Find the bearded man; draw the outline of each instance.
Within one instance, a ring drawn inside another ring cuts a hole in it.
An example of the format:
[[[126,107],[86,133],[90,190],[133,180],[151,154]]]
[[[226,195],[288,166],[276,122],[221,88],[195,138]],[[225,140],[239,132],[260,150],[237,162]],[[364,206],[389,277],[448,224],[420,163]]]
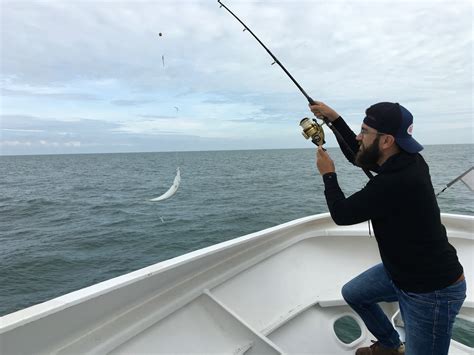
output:
[[[361,317],[368,329],[378,340],[371,346],[358,349],[356,355],[373,354],[443,355],[448,353],[453,324],[466,296],[466,284],[462,266],[459,262],[455,248],[448,242],[446,230],[442,223],[427,163],[419,153],[424,148],[412,137],[413,116],[407,109],[397,103],[381,102],[368,108],[359,134],[355,135],[336,111],[321,102],[317,102],[309,108],[319,118],[325,117],[330,120],[355,154],[338,142],[344,154],[351,163],[378,173],[363,189],[348,197],[344,195],[338,184],[334,163],[326,151],[318,147],[316,164],[325,184],[325,196],[331,216],[337,225],[349,225],[371,220],[382,262],[360,274],[343,286],[341,294],[350,307]],[[405,327],[405,345],[401,341],[399,335],[378,304],[380,302],[398,302]]]

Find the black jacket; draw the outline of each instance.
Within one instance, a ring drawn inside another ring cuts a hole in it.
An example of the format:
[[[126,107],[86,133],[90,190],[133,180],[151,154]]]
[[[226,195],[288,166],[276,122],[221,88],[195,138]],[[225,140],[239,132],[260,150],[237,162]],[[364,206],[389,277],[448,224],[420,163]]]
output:
[[[411,154],[402,152],[389,158],[377,171],[378,175],[371,179],[363,189],[346,198],[340,188],[335,173],[324,174],[323,178],[325,185],[325,194],[330,213],[337,225],[349,225],[371,220],[383,263],[396,286],[405,291],[418,292],[429,292],[447,287],[458,279],[464,270],[458,260],[454,247],[448,242],[445,228],[441,222],[439,209],[430,177],[428,165],[420,154]],[[341,117],[333,123],[353,150],[357,152],[358,144],[353,133]],[[353,157],[341,144],[341,148],[349,160],[354,163]]]

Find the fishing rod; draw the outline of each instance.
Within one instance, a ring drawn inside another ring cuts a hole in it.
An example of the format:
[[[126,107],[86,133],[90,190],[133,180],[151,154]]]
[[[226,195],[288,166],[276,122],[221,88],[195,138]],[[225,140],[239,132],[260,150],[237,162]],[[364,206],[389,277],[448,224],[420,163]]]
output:
[[[438,196],[448,188],[458,181],[462,181],[471,191],[474,191],[474,166],[473,166],[447,184],[441,191],[436,194],[436,198]]]
[[[301,119],[300,125],[303,129],[303,135],[307,140],[311,137],[314,144],[318,146],[324,144],[324,133],[322,127],[323,124],[326,124],[330,128],[337,138],[337,140],[343,144],[346,150],[355,156],[354,152],[336,128],[332,124],[327,117],[322,116],[323,123],[319,124],[314,118],[312,121],[308,118]],[[305,91],[278,59],[265,45],[253,32],[250,28],[225,5],[219,0],[217,0],[221,7],[225,8],[234,18],[244,26],[244,31],[248,31],[268,53],[274,61],[272,65],[277,63],[280,67],[296,86],[305,97],[311,106],[317,104]],[[369,171],[363,168],[364,173],[371,179],[373,176]]]

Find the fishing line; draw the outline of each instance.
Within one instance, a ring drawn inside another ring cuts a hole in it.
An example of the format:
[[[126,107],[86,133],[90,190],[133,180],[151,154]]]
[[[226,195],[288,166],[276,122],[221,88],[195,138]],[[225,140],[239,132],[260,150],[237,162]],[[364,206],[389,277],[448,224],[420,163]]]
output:
[[[253,32],[252,30],[225,5],[219,0],[217,0],[221,7],[225,8],[234,18],[244,26],[244,31],[248,31],[268,53],[272,57],[274,61],[272,64],[278,64],[285,73],[292,81],[306,98],[310,105],[315,105],[316,103],[305,91],[278,59],[265,45]],[[307,128],[308,125],[313,125],[315,134],[315,139],[311,139],[313,143],[318,146],[324,144],[324,139],[317,135],[322,130],[320,125],[313,119],[314,123],[311,122],[306,118],[301,121],[300,126],[301,124],[304,130],[306,128],[302,125],[305,124]],[[330,128],[335,135],[338,141],[343,144],[346,150],[351,153],[354,158],[355,154],[354,152],[338,131],[329,120],[327,117],[322,117],[323,122]],[[366,169],[362,168],[363,172],[370,178],[374,176]]]

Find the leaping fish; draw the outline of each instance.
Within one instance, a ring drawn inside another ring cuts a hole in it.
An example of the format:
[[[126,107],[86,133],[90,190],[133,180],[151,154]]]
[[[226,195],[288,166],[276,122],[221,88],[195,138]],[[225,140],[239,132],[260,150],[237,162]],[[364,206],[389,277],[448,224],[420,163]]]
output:
[[[172,186],[163,194],[162,195],[155,198],[149,200],[155,202],[164,200],[169,198],[173,196],[177,191],[181,180],[179,166],[177,169],[177,173],[173,182]]]

